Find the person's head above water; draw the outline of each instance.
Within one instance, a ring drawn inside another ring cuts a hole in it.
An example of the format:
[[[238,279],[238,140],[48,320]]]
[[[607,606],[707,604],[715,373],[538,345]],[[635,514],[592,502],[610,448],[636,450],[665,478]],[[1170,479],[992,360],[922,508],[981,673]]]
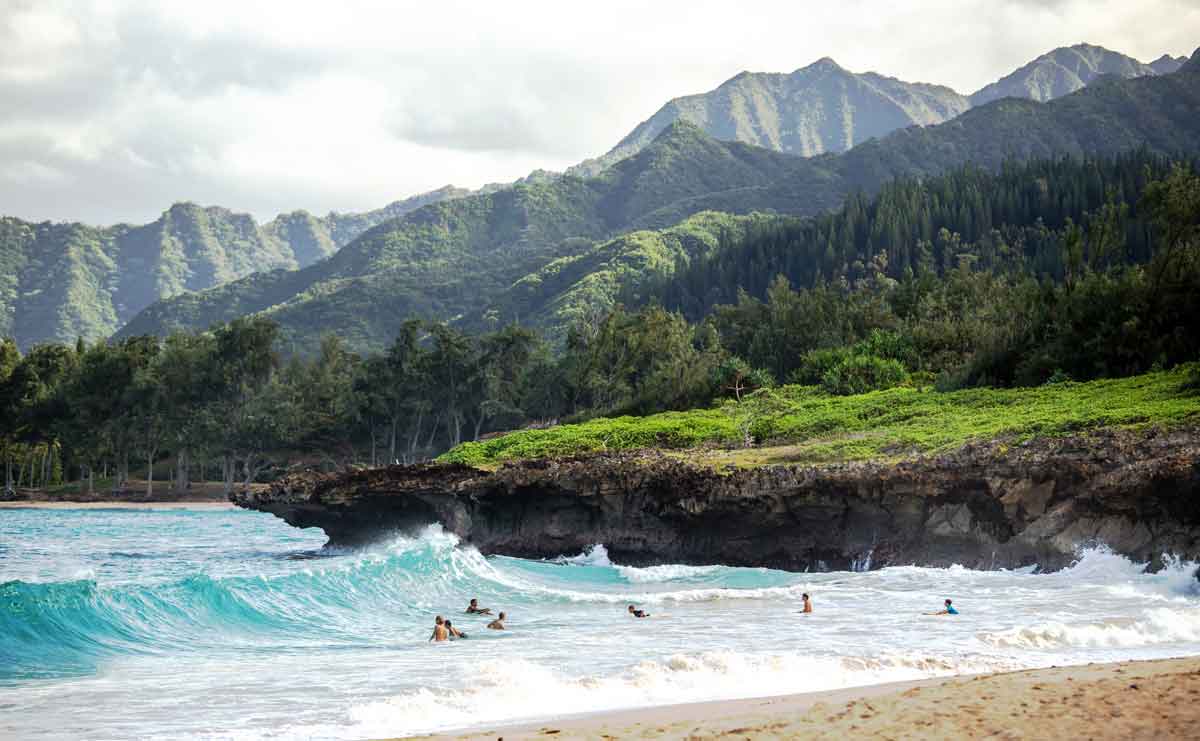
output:
[[[802,595],[802,599],[805,600],[809,600],[810,598],[809,594],[807,593],[803,593]]]
[[[478,601],[476,598],[472,598],[469,603],[472,607],[476,606]]]
[[[629,612],[633,612],[636,610],[635,606],[631,604],[631,605],[628,606],[628,610]]]
[[[506,619],[506,613],[504,612],[500,612],[498,616],[498,620],[502,620]]]
[[[946,607],[947,607],[951,606],[952,602],[952,600],[950,599],[946,599],[944,603]]]
[[[435,619],[435,624],[438,625],[443,625],[445,621],[444,620],[442,616],[438,615]]]

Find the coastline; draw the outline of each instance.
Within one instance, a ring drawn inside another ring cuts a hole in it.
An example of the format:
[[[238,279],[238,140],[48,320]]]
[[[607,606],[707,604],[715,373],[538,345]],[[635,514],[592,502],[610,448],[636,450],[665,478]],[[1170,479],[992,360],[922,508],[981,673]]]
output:
[[[971,737],[997,734],[1005,738],[1091,738],[1095,739],[1186,738],[1200,723],[1200,655],[1194,657],[1045,668],[993,674],[953,676],[772,697],[707,702],[613,711],[530,723],[496,726],[458,733],[406,737],[438,740],[449,739],[647,738],[668,739],[719,737],[888,738]]]
[[[0,501],[0,510],[7,509],[117,509],[162,510],[192,509],[215,510],[237,509],[236,505],[227,501],[205,500],[165,502],[128,501],[116,500],[84,501],[40,500]]]

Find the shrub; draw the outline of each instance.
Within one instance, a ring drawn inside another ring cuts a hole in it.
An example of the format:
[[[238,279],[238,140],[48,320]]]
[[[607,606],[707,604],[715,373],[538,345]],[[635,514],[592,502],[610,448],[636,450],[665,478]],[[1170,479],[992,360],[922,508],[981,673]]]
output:
[[[845,396],[892,388],[907,383],[909,376],[902,363],[893,359],[886,359],[871,355],[855,355],[834,366],[821,379],[821,387],[830,394]]]
[[[841,347],[837,348],[813,350],[802,356],[800,366],[790,376],[789,382],[800,385],[817,385],[821,384],[825,375],[837,366],[852,357],[852,351],[848,348]]]
[[[910,338],[899,333],[874,329],[867,337],[856,344],[852,350],[855,355],[875,356],[881,358],[899,361],[907,368],[918,368],[919,357]]]

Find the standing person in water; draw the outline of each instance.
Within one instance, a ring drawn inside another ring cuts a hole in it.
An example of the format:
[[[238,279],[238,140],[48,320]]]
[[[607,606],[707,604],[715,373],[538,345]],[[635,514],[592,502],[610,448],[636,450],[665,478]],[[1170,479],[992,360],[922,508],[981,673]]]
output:
[[[490,608],[482,608],[478,606],[478,600],[473,597],[465,611],[466,614],[473,614],[490,615],[491,612]]]
[[[953,606],[951,598],[944,601],[944,609],[934,613],[929,613],[932,615],[955,615],[959,614],[955,607]]]
[[[429,641],[443,642],[449,640],[450,634],[447,629],[448,623],[445,622],[442,616],[438,615],[435,619],[435,626]]]
[[[460,631],[452,625],[452,621],[446,620],[444,626],[451,640],[462,638],[467,638],[467,635]]]
[[[502,611],[499,613],[498,617],[486,626],[488,629],[499,630],[506,630],[503,622],[506,618],[506,613]]]
[[[809,594],[805,593],[802,596],[803,606],[802,613],[813,613],[813,608]]]
[[[636,618],[646,618],[651,616],[647,613],[645,611],[638,609],[633,605],[629,605],[628,608],[629,613]]]

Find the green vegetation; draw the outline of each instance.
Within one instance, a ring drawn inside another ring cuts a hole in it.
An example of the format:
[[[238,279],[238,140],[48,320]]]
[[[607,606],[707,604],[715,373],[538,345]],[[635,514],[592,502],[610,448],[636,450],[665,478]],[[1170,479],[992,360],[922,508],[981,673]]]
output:
[[[1189,165],[1138,152],[1111,160],[1035,162],[993,175],[972,171],[895,185],[873,201],[854,198],[837,214],[816,220],[700,215],[672,232],[671,241],[618,240],[627,253],[666,247],[654,269],[682,290],[707,285],[700,298],[732,294],[738,277],[780,268],[811,276],[811,286],[794,290],[783,273],[770,280],[765,301],[740,290],[735,304],[717,304],[695,321],[656,303],[578,317],[557,347],[517,324],[474,336],[444,322],[406,319],[383,351],[362,356],[346,347],[350,339],[325,334],[315,354],[298,353],[293,339],[267,317],[240,318],[204,332],[130,337],[118,342],[36,345],[23,355],[11,340],[0,345],[0,447],[12,486],[115,471],[118,483],[131,479],[130,461],[140,460],[150,480],[156,463],[170,455],[174,489],[186,488],[194,469],[219,466],[226,483],[250,481],[297,464],[330,468],[366,461],[422,460],[454,447],[450,460],[478,460],[652,445],[686,450],[701,444],[742,446],[733,454],[704,454],[741,464],[780,460],[822,460],[940,449],[977,436],[1049,434],[1097,426],[1192,421],[1197,370],[1183,367],[1200,359],[1200,178]],[[467,245],[477,220],[495,216],[486,200],[461,199],[481,211],[437,203],[403,225]],[[322,267],[362,258],[379,263],[414,246],[389,225],[363,237],[373,250],[335,256]],[[277,272],[260,279],[262,294],[281,293],[308,271]],[[803,261],[831,251],[845,264],[829,280]],[[888,275],[892,258],[906,267],[898,280]],[[873,248],[876,233],[887,235],[887,251]],[[484,441],[485,436],[523,427],[535,428]],[[1069,381],[1137,377],[1078,386]],[[943,225],[963,224],[969,239]],[[516,197],[509,191],[495,191],[488,199]],[[551,185],[538,181],[522,198]]]
[[[675,226],[661,230],[643,230],[631,232],[587,248],[583,253],[554,260],[539,270],[522,278],[492,301],[483,317],[473,318],[474,323],[485,323],[490,318],[509,316],[520,317],[523,323],[541,328],[551,343],[561,344],[571,328],[604,315],[619,302],[642,303],[652,298],[658,285],[694,261],[709,256],[720,248],[723,235],[742,229],[746,224],[772,221],[771,217],[760,214],[741,216],[705,211],[690,217]]]
[[[1063,435],[1101,427],[1200,424],[1200,396],[1186,388],[1188,368],[1171,371],[1084,383],[1063,383],[1023,389],[973,389],[947,393],[900,388],[851,396],[831,396],[814,387],[790,386],[759,391],[739,403],[729,402],[715,408],[632,417],[603,418],[541,430],[523,430],[485,441],[465,443],[439,457],[440,461],[480,466],[513,460],[643,448],[689,449],[703,446],[735,448],[744,446],[743,425],[748,421],[753,440],[767,449],[746,457],[752,460],[819,462],[894,457],[947,450],[975,440]],[[696,452],[698,460],[727,462],[744,459],[707,450]]]

